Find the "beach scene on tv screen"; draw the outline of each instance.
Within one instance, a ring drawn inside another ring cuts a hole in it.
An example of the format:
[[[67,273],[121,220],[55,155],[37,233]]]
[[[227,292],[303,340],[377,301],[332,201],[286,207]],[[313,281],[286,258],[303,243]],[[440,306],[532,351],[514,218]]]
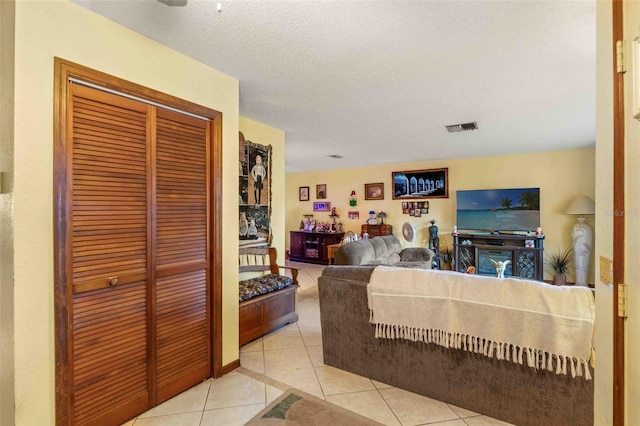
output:
[[[496,231],[534,231],[540,224],[540,188],[516,188],[514,189],[470,190],[457,191],[457,226],[459,230]]]

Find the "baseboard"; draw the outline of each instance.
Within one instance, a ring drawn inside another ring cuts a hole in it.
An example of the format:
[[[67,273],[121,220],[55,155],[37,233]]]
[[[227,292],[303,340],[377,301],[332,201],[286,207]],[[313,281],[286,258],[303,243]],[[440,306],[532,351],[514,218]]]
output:
[[[241,360],[237,359],[226,365],[222,366],[221,370],[220,371],[220,377],[225,375],[240,367],[241,366],[240,361]]]

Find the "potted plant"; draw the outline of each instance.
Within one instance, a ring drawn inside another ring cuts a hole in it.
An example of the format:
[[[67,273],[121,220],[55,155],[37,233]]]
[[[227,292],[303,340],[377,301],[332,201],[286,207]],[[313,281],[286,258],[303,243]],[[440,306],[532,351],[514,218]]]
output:
[[[554,285],[566,285],[566,274],[568,271],[572,261],[573,257],[573,252],[572,248],[568,248],[567,250],[549,255],[547,257],[546,263],[552,268],[554,272],[553,281],[552,281]]]

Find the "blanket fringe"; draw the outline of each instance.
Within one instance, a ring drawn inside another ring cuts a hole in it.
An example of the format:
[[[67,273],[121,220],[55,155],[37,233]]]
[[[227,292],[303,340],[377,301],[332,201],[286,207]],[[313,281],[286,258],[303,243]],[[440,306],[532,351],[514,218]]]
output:
[[[389,339],[404,339],[416,342],[431,343],[448,348],[463,350],[499,360],[504,360],[524,365],[526,354],[526,362],[528,367],[553,372],[555,367],[555,373],[566,375],[570,373],[572,377],[581,376],[588,380],[593,379],[590,370],[590,360],[573,358],[555,354],[532,348],[524,348],[504,342],[494,342],[480,337],[464,335],[459,333],[450,333],[441,330],[425,329],[396,325],[375,323],[372,311],[369,320],[375,324],[375,337]]]

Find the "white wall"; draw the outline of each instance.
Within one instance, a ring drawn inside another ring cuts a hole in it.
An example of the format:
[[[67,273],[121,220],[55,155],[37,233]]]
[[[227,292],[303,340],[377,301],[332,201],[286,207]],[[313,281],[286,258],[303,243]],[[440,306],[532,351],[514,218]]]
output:
[[[15,276],[15,389],[16,421],[18,425],[54,425],[55,389],[54,385],[53,214],[53,63],[57,56],[207,107],[223,113],[223,205],[237,206],[238,182],[237,175],[238,153],[239,92],[238,81],[67,1],[43,2],[18,1],[16,5],[15,48]],[[237,244],[237,207],[223,210],[222,224],[223,306],[223,365],[238,359]]]

